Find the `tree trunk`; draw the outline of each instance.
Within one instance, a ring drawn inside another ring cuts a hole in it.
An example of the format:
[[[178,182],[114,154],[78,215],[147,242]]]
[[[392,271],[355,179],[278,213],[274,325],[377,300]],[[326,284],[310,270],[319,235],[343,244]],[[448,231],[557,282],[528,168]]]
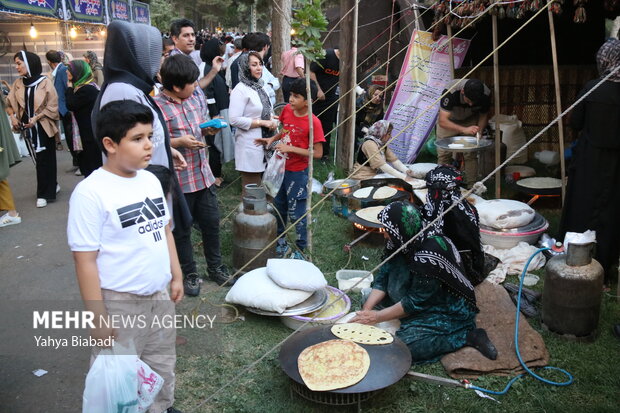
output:
[[[283,52],[290,49],[291,45],[291,27],[290,22],[292,14],[292,0],[272,0],[272,7],[271,11],[272,23],[272,33],[271,37],[272,45],[272,74],[280,79],[281,84],[283,78],[280,76],[281,66],[281,56]],[[283,101],[282,87],[276,93],[276,101]]]
[[[336,165],[346,170],[351,170],[353,163],[353,156],[355,133],[355,106],[356,96],[355,89],[357,85],[356,73],[357,61],[357,11],[356,0],[340,0],[340,16],[346,15],[340,25],[340,38],[339,42],[340,60],[340,73],[339,80],[340,92],[339,123],[337,147]],[[355,6],[356,10],[348,14],[346,13]],[[330,131],[323,131],[327,134]]]

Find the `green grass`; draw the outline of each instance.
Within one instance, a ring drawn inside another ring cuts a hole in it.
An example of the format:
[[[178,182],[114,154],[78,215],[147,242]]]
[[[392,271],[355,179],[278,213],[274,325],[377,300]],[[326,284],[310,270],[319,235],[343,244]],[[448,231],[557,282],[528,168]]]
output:
[[[205,301],[197,308],[200,313],[217,316],[213,329],[180,330],[179,334],[188,338],[188,344],[177,349],[176,407],[187,412],[354,412],[355,408],[332,407],[311,403],[291,394],[288,379],[279,367],[277,350],[255,365],[250,371],[240,374],[244,368],[257,360],[292,332],[276,318],[263,317],[241,311],[242,320],[232,321],[234,314],[230,307],[221,307],[227,290],[218,290],[213,283],[205,282],[201,296]],[[542,334],[550,355],[550,365],[568,369],[575,378],[575,384],[563,388],[545,385],[529,377],[518,381],[507,395],[497,397],[501,404],[480,398],[471,390],[445,387],[404,379],[363,404],[364,412],[618,412],[620,408],[620,342],[610,334],[611,326],[620,321],[620,305],[615,298],[604,296],[601,310],[600,335],[594,343],[587,344],[564,341],[542,330],[539,321],[531,321],[531,325]],[[342,247],[357,236],[347,220],[337,217],[331,211],[331,201],[327,200],[313,215],[314,251],[312,261],[324,272],[331,285],[336,285],[335,272],[345,266],[349,269],[369,269],[378,264],[382,251],[382,245],[357,244],[349,256]],[[219,192],[222,218],[235,208],[240,200],[240,184],[238,180],[230,187]],[[226,265],[231,265],[232,243],[232,216],[221,225],[222,250]],[[557,228],[560,212],[552,200],[533,206],[550,221],[552,235]],[[473,381],[478,386],[498,390],[502,389],[509,378],[488,376]],[[414,367],[419,372],[447,377],[440,363]],[[178,309],[179,314],[195,311],[201,301],[196,298],[186,298]],[[323,181],[329,172],[327,167],[317,163],[315,176]],[[228,181],[236,179],[237,175],[228,164],[224,173]],[[196,407],[223,386],[230,385],[201,407]],[[204,272],[204,261],[200,247],[196,249],[196,257]],[[542,373],[547,377],[562,381],[563,377],[554,373]],[[353,309],[359,308],[359,296],[353,293]],[[507,188],[502,197],[514,196]],[[314,194],[313,203],[322,198]],[[196,248],[200,240],[195,232]],[[516,282],[516,277],[509,277],[509,281]],[[535,288],[542,289],[542,280]]]

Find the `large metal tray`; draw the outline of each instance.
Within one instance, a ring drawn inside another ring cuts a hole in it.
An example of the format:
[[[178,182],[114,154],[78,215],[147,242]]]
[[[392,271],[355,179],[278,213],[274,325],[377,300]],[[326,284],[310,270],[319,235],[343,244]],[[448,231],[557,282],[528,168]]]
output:
[[[411,366],[411,353],[408,347],[398,337],[394,337],[394,341],[390,344],[380,345],[370,345],[358,344],[368,352],[370,359],[370,367],[365,377],[358,383],[346,388],[333,390],[332,393],[358,393],[378,390],[389,386],[399,381],[409,370]],[[279,359],[281,367],[288,376],[298,383],[305,385],[298,369],[298,357],[305,348],[319,343],[338,338],[330,332],[332,325],[328,326],[311,328],[294,334],[285,341],[280,350]]]
[[[480,151],[485,149],[493,144],[493,140],[487,139],[481,139],[477,143],[476,137],[468,136],[455,136],[448,138],[435,140],[437,141],[435,143],[438,148],[449,151],[456,152],[471,152]],[[456,148],[452,148],[448,146],[455,143],[462,143],[473,144],[474,146],[470,147]]]
[[[325,288],[316,291],[306,300],[301,303],[287,309],[282,313],[272,312],[250,307],[246,307],[247,311],[260,315],[269,316],[294,316],[306,314],[322,308],[327,302],[329,295],[327,289]]]

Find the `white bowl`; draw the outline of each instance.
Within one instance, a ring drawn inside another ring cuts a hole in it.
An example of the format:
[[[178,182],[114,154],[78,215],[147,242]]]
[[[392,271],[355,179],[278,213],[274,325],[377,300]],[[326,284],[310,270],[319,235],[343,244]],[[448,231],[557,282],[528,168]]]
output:
[[[368,271],[362,270],[353,270],[344,269],[337,271],[336,276],[338,283],[338,289],[345,291],[351,289],[352,292],[360,293],[363,288],[369,288],[371,284],[375,277]],[[364,278],[358,285],[354,285],[363,278]],[[366,277],[369,273],[370,275]]]

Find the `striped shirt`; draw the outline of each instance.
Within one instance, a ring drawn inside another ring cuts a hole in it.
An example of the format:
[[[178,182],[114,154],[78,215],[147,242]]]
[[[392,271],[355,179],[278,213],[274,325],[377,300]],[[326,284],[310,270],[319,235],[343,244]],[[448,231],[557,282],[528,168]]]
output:
[[[180,103],[176,102],[163,92],[153,98],[161,109],[171,139],[177,138],[187,135],[193,136],[201,142],[205,142],[199,125],[209,119],[207,106],[201,89],[197,87],[194,94]],[[184,157],[188,165],[187,169],[180,171],[176,171],[179,182],[184,193],[193,193],[209,187],[215,182],[208,160],[208,153],[206,148],[192,149],[177,147]]]

